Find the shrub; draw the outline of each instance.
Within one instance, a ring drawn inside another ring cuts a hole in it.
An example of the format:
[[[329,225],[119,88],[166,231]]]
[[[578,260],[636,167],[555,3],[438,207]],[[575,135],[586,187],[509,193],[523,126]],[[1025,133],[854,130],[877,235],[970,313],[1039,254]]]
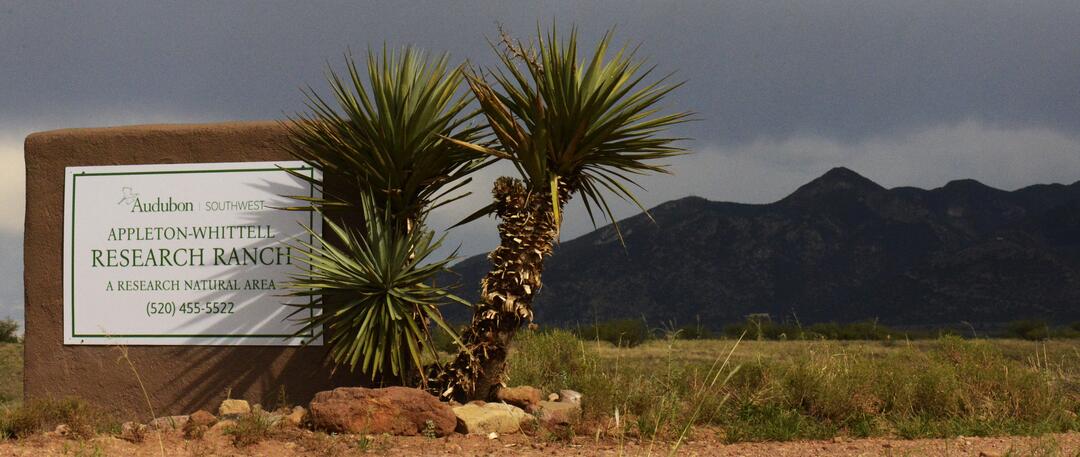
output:
[[[809,326],[809,332],[819,335],[823,338],[837,340],[881,340],[897,338],[903,335],[894,331],[885,326],[881,325],[875,321],[865,321],[842,324],[833,323],[817,324]]]
[[[573,332],[582,339],[592,341],[597,340],[609,342],[617,346],[626,347],[634,347],[650,339],[651,333],[645,321],[633,319],[622,319],[609,321],[578,327]]]
[[[21,438],[37,433],[54,429],[58,424],[67,424],[75,438],[89,438],[100,432],[112,432],[118,430],[118,423],[112,418],[78,399],[69,398],[60,400],[52,399],[41,399],[0,411],[0,438]]]
[[[1039,320],[1018,320],[1010,323],[1007,327],[1006,333],[1008,337],[1030,340],[1044,340],[1050,338],[1050,327],[1047,322]]]
[[[236,420],[235,424],[231,424],[225,427],[223,431],[224,434],[231,436],[233,443],[236,447],[244,447],[256,444],[271,437],[275,429],[276,423],[270,415],[260,410],[255,410],[251,414],[243,415]]]
[[[17,322],[10,318],[0,320],[0,343],[17,343],[19,340],[18,333],[19,326]]]
[[[710,330],[699,325],[695,325],[693,326],[685,326],[681,327],[677,330],[679,339],[691,340],[708,339],[714,338]]]

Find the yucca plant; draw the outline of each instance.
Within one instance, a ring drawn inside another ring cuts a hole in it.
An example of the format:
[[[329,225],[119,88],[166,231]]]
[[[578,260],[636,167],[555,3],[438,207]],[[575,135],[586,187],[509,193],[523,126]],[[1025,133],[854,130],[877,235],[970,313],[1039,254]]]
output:
[[[492,146],[455,138],[448,140],[483,154],[512,161],[521,176],[499,178],[493,186],[494,202],[473,216],[494,212],[499,218],[500,245],[488,256],[493,266],[482,281],[480,303],[475,304],[472,322],[462,336],[465,346],[440,378],[442,396],[466,399],[490,397],[501,383],[509,344],[518,328],[533,319],[532,300],[540,289],[544,261],[558,239],[562,209],[572,196],[580,193],[591,219],[596,208],[614,222],[606,196],[612,194],[642,206],[628,187],[636,185],[632,176],[665,171],[665,164],[656,162],[685,152],[673,144],[678,138],[662,136],[665,129],[688,119],[691,113],[660,114],[658,103],[679,84],[666,84],[667,77],[645,84],[652,71],[624,47],[608,57],[612,34],[606,33],[588,58],[579,60],[576,30],[564,42],[554,27],[546,35],[538,31],[536,41],[530,46],[503,36],[500,68],[487,74],[468,73],[467,80],[496,139]]]
[[[297,308],[289,317],[300,316],[301,325],[296,334],[312,334],[311,338],[325,336],[332,360],[339,365],[370,374],[372,381],[388,379],[405,384],[425,384],[422,360],[425,354],[437,359],[427,326],[428,322],[440,327],[456,339],[455,333],[442,318],[437,305],[450,301],[465,302],[433,284],[434,275],[444,270],[451,257],[425,263],[443,241],[419,224],[411,230],[402,229],[405,223],[388,208],[378,209],[374,197],[363,193],[358,202],[363,222],[359,230],[343,227],[328,219],[323,223],[334,236],[335,242],[309,228],[314,244],[301,243],[298,260],[311,268],[294,277],[289,285],[294,296],[309,297],[311,302],[293,305]]]
[[[433,275],[444,268],[449,259],[420,264],[438,245],[423,224],[429,210],[465,195],[448,196],[469,182],[467,176],[492,160],[461,144],[483,143],[482,126],[472,124],[478,113],[466,109],[472,102],[471,92],[460,90],[465,77],[460,66],[451,68],[445,55],[432,59],[409,47],[398,53],[383,48],[382,53],[368,52],[366,78],[351,57],[346,57],[347,74],[342,76],[331,70],[327,76],[333,93],[332,103],[309,88],[307,92],[309,113],[299,115],[286,123],[291,153],[322,172],[315,177],[294,174],[322,191],[319,198],[295,197],[307,203],[290,209],[319,211],[325,216],[324,227],[331,229],[326,238],[319,235],[307,258],[301,259],[312,268],[292,284],[296,295],[321,297],[308,305],[303,305],[294,316],[306,316],[298,335],[319,327],[325,331],[333,360],[385,382],[389,377],[408,384],[420,370],[420,355],[431,348],[426,327],[432,322],[450,331],[439,315],[437,302],[455,297],[431,285]]]
[[[356,205],[360,196],[370,192],[377,207],[390,209],[393,216],[405,220],[415,220],[423,213],[465,195],[447,196],[470,182],[468,175],[491,162],[477,152],[458,143],[471,144],[482,140],[483,127],[473,121],[479,113],[466,109],[472,101],[469,91],[460,91],[464,76],[461,66],[450,68],[446,54],[430,60],[423,52],[408,47],[399,53],[383,49],[381,54],[368,51],[366,79],[351,57],[346,57],[346,76],[341,76],[331,69],[328,73],[334,104],[309,88],[306,92],[310,113],[298,115],[286,124],[290,137],[289,152],[320,170],[335,180],[329,188],[318,178],[297,175],[321,189],[323,197],[315,199],[298,197],[325,211]]]

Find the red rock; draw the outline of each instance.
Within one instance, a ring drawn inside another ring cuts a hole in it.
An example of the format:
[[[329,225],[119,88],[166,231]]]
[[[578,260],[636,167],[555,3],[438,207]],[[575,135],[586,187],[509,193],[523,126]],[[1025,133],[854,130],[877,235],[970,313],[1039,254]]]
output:
[[[199,410],[189,416],[189,420],[185,424],[183,428],[186,437],[192,439],[201,438],[212,426],[218,422],[217,418],[212,414],[204,410]]]
[[[189,416],[189,420],[185,425],[190,424],[196,426],[211,426],[217,422],[217,418],[212,414],[204,410],[199,410]]]
[[[539,410],[537,417],[542,423],[549,427],[562,426],[574,424],[581,419],[581,407],[577,404],[565,402],[556,402],[542,401]]]
[[[419,435],[427,429],[433,429],[436,436],[446,436],[454,431],[457,420],[452,408],[426,392],[414,388],[396,387],[373,389],[355,387],[343,387],[328,391],[323,391],[316,394],[310,405],[309,416],[313,425],[317,428],[332,432],[351,433],[404,435],[408,436]]]
[[[496,394],[498,400],[521,408],[526,411],[535,411],[539,406],[541,399],[541,390],[530,386],[520,386],[518,387],[504,387],[499,389]]]

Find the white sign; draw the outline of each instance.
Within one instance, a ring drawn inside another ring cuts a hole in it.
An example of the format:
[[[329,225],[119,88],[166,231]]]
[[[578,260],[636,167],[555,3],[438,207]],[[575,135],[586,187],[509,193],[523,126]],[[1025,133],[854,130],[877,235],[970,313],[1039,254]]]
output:
[[[314,176],[318,172],[300,161],[77,167],[66,168],[64,223],[64,344],[193,345],[300,345],[312,336],[293,336],[300,327],[295,317],[286,321],[300,297],[287,297],[286,283],[305,265],[296,259],[298,242],[312,243],[304,225],[321,234],[320,219],[310,212],[275,209],[300,203],[286,196],[319,196],[309,183],[283,169]],[[310,344],[322,344],[319,337]]]

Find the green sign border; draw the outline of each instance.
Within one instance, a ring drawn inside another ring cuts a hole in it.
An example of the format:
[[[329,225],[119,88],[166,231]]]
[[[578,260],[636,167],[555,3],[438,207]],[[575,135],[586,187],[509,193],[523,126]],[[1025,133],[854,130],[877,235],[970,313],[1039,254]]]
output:
[[[301,335],[288,334],[258,335],[200,334],[84,334],[75,334],[75,228],[76,184],[78,177],[131,175],[183,174],[206,173],[234,173],[280,171],[309,171],[309,177],[314,178],[314,167],[302,167],[282,168],[218,169],[205,169],[133,172],[72,173],[71,204],[71,244],[70,248],[71,256],[70,272],[71,278],[71,338],[78,338],[291,338],[314,337],[314,330],[310,330],[307,334]],[[310,211],[308,228],[314,226],[314,212]],[[314,198],[314,186],[310,186],[309,197]],[[314,245],[314,236],[309,233],[309,244]],[[309,308],[312,318],[314,315],[314,308]],[[313,297],[309,297],[309,306],[313,301]]]

